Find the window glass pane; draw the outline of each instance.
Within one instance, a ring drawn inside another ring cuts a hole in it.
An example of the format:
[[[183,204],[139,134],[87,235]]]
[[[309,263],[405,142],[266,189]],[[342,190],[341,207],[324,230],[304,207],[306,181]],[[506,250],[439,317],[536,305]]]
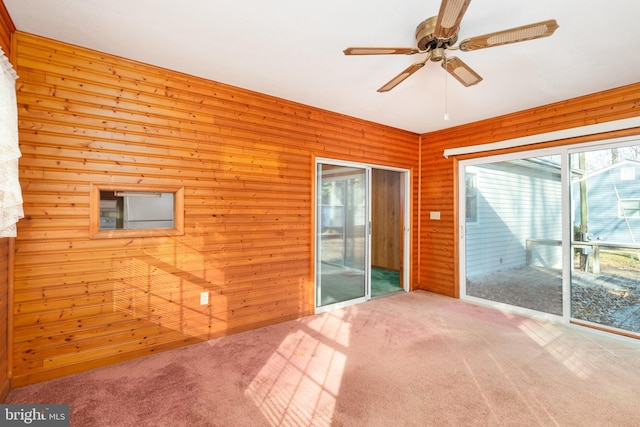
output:
[[[361,168],[324,164],[318,164],[318,192],[320,213],[318,217],[318,251],[319,279],[317,283],[317,307],[324,306],[364,297],[366,293],[366,254],[367,244],[366,235],[367,231],[366,216],[366,170]]]
[[[640,200],[619,200],[619,218],[640,218]]]
[[[468,173],[468,171],[465,175],[465,201],[466,221],[469,223],[476,223],[478,219],[477,200],[477,173]]]
[[[475,205],[477,224],[467,217],[465,238],[466,280],[466,295],[562,316],[562,209],[560,155],[490,163],[474,166],[476,193]]]
[[[174,228],[174,193],[167,192],[117,191],[100,190],[100,230],[131,229],[155,229]]]
[[[634,332],[640,332],[640,244],[640,174],[640,145],[579,152],[571,155],[570,161],[571,173],[571,192],[573,237],[572,248],[573,262],[571,276],[571,318]]]

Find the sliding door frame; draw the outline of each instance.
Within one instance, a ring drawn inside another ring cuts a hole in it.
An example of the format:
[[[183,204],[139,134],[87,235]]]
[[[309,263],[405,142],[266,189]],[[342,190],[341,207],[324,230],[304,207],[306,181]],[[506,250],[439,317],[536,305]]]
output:
[[[403,217],[402,260],[402,290],[407,293],[410,289],[411,254],[410,253],[411,243],[410,239],[411,235],[411,198],[410,185],[411,181],[410,170],[406,169],[375,164],[349,161],[320,157],[315,157],[313,163],[313,198],[312,211],[313,225],[312,229],[313,263],[313,301],[315,313],[320,313],[368,301],[371,297],[371,196],[372,192],[371,181],[372,170],[377,169],[398,172],[402,174],[403,197],[402,204]],[[319,302],[317,291],[317,286],[320,273],[319,260],[318,222],[320,205],[318,203],[318,168],[320,164],[325,164],[364,169],[366,173],[366,196],[368,200],[366,211],[367,242],[366,247],[366,286],[365,297],[324,306],[318,306]]]
[[[597,141],[576,143],[562,146],[527,150],[495,155],[482,155],[472,158],[457,160],[457,181],[458,203],[457,221],[459,229],[458,236],[458,261],[459,295],[461,300],[487,306],[511,313],[569,324],[574,320],[571,316],[571,268],[573,260],[571,254],[571,209],[570,155],[579,152],[627,146],[634,142],[640,144],[640,135],[613,138],[605,138]],[[562,255],[562,295],[563,311],[561,316],[550,314],[506,304],[496,302],[467,295],[466,284],[467,277],[466,264],[466,213],[465,180],[466,168],[490,163],[544,156],[549,155],[560,155],[562,197],[562,241],[561,245]]]

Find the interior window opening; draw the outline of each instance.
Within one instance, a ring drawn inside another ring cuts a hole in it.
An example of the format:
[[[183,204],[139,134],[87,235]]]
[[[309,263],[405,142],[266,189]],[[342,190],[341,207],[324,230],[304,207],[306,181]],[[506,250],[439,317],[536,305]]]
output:
[[[184,212],[184,189],[180,187],[170,187],[140,186],[136,187],[105,185],[96,184],[91,186],[90,234],[92,238],[129,237],[139,237],[183,234]]]

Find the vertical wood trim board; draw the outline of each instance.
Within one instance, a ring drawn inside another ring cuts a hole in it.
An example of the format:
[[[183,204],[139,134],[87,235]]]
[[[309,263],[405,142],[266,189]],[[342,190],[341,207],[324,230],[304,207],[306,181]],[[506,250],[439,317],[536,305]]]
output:
[[[9,369],[9,344],[8,340],[9,336],[8,331],[9,316],[8,306],[9,270],[9,251],[10,249],[9,238],[0,238],[0,402],[3,402],[9,391]]]
[[[0,238],[0,402],[3,402],[9,392],[10,384],[9,380],[11,367],[9,365],[10,356],[9,353],[9,312],[9,299],[8,288],[9,286],[10,260],[14,258],[9,256],[9,251],[12,246],[9,238]],[[0,45],[8,58],[11,58],[11,35],[15,28],[3,2],[0,0]]]
[[[11,44],[11,37],[12,33],[16,30],[15,26],[9,14],[3,1],[0,0],[0,45],[5,52],[6,56],[10,58]]]
[[[455,276],[458,255],[454,197],[457,193],[455,187],[454,158],[443,158],[444,149],[477,145],[604,122],[640,116],[640,83],[622,87],[470,124],[421,135],[421,202],[419,221],[421,225],[420,240],[420,265],[418,281],[422,289],[456,297],[458,285]],[[430,220],[429,211],[441,211],[441,220]],[[543,145],[548,146],[569,143],[573,141],[555,141]],[[532,147],[517,147],[508,151],[523,151]],[[508,150],[498,150],[490,154],[499,154]]]
[[[312,208],[313,156],[317,156],[417,170],[416,143],[418,135],[353,118],[27,34],[15,32],[21,152],[20,170],[26,218],[20,222],[16,244],[13,386],[18,386],[303,316],[312,314]],[[184,236],[89,240],[89,188],[92,183],[184,186]],[[199,305],[201,292],[209,292],[209,305]],[[417,181],[412,183],[414,198],[417,193]]]

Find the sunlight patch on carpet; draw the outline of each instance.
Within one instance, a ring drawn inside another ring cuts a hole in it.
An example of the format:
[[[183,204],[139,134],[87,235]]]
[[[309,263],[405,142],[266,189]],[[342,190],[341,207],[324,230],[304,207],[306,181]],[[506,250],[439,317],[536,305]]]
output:
[[[341,346],[348,347],[351,339],[351,329],[352,325],[349,320],[353,314],[358,312],[358,307],[352,307],[350,311],[342,310],[337,310],[325,313],[321,316],[316,316],[305,322],[305,326],[321,334],[327,339]]]
[[[568,345],[566,340],[560,340],[563,333],[559,326],[549,323],[543,323],[528,319],[522,321],[519,327],[523,332],[572,372],[580,379],[588,379],[593,371],[584,363],[587,358],[585,352],[578,347],[572,345]]]
[[[246,394],[254,402],[270,425],[276,426],[285,425],[301,425],[330,426],[333,416],[346,362],[346,355],[340,350],[348,344],[349,331],[344,328],[348,323],[336,318],[335,314],[326,313],[287,335],[258,373],[246,390]],[[304,331],[305,327],[309,328],[308,332]],[[347,342],[342,341],[346,336]]]

